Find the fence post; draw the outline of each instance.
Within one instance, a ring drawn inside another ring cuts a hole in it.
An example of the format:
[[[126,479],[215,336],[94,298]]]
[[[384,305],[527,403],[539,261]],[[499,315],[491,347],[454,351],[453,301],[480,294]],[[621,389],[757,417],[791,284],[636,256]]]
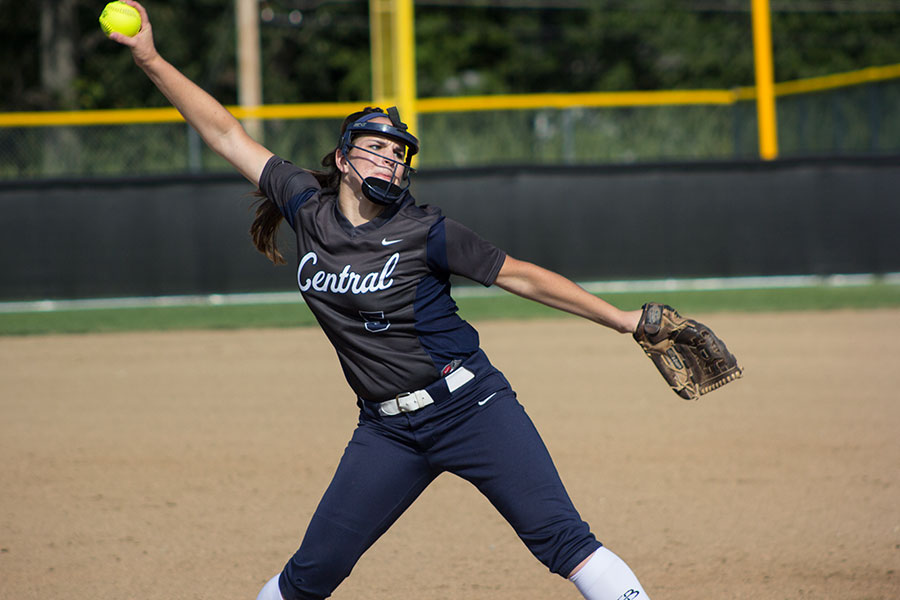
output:
[[[257,108],[262,105],[261,55],[259,31],[259,4],[257,0],[236,0],[237,55],[238,63],[238,101],[242,108]],[[243,119],[243,125],[250,136],[260,143],[264,143],[262,123],[258,118]]]

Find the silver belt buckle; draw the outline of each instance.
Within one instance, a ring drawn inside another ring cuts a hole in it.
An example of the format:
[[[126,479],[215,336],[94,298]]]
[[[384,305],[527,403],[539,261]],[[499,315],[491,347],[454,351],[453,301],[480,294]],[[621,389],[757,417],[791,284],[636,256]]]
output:
[[[412,412],[418,409],[418,403],[414,408],[408,409],[401,403],[401,399],[414,395],[413,393],[409,392],[404,392],[399,394],[395,397],[395,401],[397,405],[398,411],[401,413]]]

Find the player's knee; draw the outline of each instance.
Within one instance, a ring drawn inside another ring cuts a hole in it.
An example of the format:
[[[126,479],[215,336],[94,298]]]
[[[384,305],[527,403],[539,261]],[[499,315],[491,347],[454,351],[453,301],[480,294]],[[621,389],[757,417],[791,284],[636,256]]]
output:
[[[550,571],[566,578],[579,564],[600,546],[586,524],[579,522],[566,527],[549,527],[543,530],[520,536],[537,559],[545,565]]]

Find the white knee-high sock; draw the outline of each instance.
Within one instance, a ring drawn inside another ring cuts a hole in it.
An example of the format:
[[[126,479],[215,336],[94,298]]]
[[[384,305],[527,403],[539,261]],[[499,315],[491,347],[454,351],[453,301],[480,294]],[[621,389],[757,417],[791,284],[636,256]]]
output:
[[[576,573],[569,577],[576,587],[586,600],[650,600],[634,574],[624,561],[603,546],[591,556],[586,564]]]
[[[257,596],[257,600],[283,600],[280,591],[278,582],[280,574],[270,579],[263,587]]]

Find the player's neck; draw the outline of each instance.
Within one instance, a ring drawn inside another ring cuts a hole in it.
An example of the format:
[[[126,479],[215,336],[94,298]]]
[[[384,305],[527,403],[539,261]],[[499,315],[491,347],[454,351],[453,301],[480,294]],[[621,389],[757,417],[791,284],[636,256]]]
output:
[[[362,225],[370,221],[376,217],[383,211],[385,207],[374,203],[364,197],[361,191],[355,192],[342,186],[338,197],[339,207],[345,218],[355,227]]]

